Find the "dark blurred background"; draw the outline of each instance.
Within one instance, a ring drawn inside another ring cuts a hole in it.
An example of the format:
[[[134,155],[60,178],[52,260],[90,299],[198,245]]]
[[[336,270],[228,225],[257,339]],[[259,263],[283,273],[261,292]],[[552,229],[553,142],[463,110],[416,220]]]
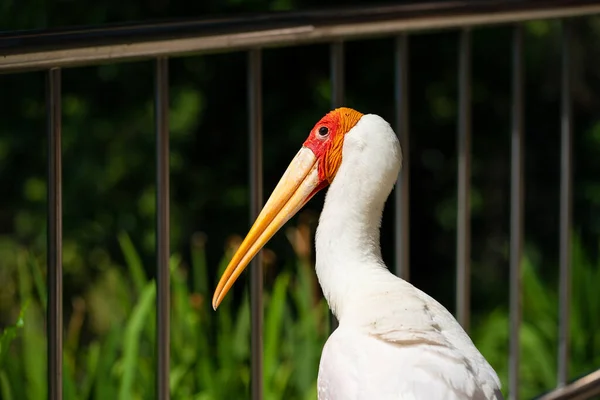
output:
[[[154,335],[152,306],[141,302],[155,274],[155,151],[152,61],[64,69],[63,75],[64,281],[67,398],[152,398]],[[247,273],[242,276],[228,305],[215,315],[208,305],[221,263],[249,226],[247,74],[246,52],[171,59],[171,239],[173,256],[174,302],[171,387],[174,398],[248,398]],[[13,326],[25,303],[24,322],[10,348],[0,348],[0,399],[41,399],[45,392],[43,319],[46,239],[47,144],[45,118],[44,72],[0,75],[0,330]],[[523,395],[531,396],[555,385],[559,216],[561,26],[558,21],[537,21],[525,24],[525,276],[523,346]],[[474,28],[472,35],[472,303],[474,339],[506,382],[507,333],[512,26]],[[410,149],[411,171],[411,281],[454,312],[456,225],[458,30],[410,35]],[[598,254],[600,231],[600,69],[600,18],[580,18],[573,24],[574,230],[574,305],[572,378],[600,365],[600,308]],[[326,309],[310,268],[312,237],[324,195],[320,194],[267,245],[265,279],[267,331],[265,340],[274,360],[266,366],[267,398],[317,398],[314,388],[319,352],[327,333]],[[264,197],[268,196],[315,122],[331,108],[328,44],[263,50],[264,158]],[[190,1],[154,0],[145,2],[1,0],[0,29],[4,32],[179,18],[205,19],[250,13],[366,5],[365,1],[263,0]],[[346,105],[394,121],[394,38],[346,42]],[[384,215],[382,238],[384,258],[393,265],[393,207],[389,204]],[[281,310],[275,307],[277,289],[290,285]],[[239,348],[229,355],[222,341],[235,340]]]

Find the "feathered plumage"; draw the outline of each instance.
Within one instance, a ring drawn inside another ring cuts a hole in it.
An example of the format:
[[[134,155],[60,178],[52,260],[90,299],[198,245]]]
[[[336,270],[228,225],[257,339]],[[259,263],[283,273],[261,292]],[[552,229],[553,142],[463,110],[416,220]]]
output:
[[[453,316],[439,303],[423,292],[389,272],[382,259],[380,248],[380,228],[383,208],[400,172],[402,156],[398,139],[388,123],[377,115],[363,115],[351,109],[342,108],[333,111],[315,125],[303,147],[286,172],[221,279],[213,301],[215,307],[250,260],[271,236],[320,189],[330,184],[316,234],[316,271],[321,287],[330,307],[339,321],[339,326],[329,338],[323,350],[318,375],[318,400],[387,400],[412,399],[435,400],[483,400],[502,399],[499,379],[494,371]]]

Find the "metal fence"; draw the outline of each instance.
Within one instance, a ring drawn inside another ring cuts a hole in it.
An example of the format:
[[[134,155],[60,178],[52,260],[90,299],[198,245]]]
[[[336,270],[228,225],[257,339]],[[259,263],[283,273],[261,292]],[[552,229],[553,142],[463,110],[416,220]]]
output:
[[[169,155],[168,108],[169,88],[168,57],[215,52],[248,51],[248,56],[250,161],[251,215],[256,218],[262,204],[262,139],[261,48],[322,42],[331,43],[332,107],[341,106],[344,101],[344,41],[395,35],[396,109],[396,129],[405,150],[409,145],[408,97],[408,33],[454,28],[461,29],[459,48],[458,191],[456,304],[458,321],[468,330],[470,311],[470,210],[469,197],[470,189],[471,99],[471,27],[499,24],[513,24],[511,177],[510,260],[510,304],[509,391],[511,399],[518,399],[519,333],[521,318],[521,266],[523,239],[523,50],[521,22],[539,19],[563,18],[561,99],[560,226],[560,293],[557,389],[540,397],[544,399],[576,399],[589,398],[600,393],[600,369],[572,383],[567,383],[569,352],[570,259],[571,253],[569,241],[572,201],[572,133],[569,18],[600,14],[600,5],[595,1],[562,0],[529,2],[520,0],[428,3],[321,11],[268,14],[242,18],[131,25],[74,30],[21,32],[0,35],[0,73],[13,73],[35,70],[47,70],[48,178],[48,317],[47,329],[49,399],[62,400],[62,194],[61,127],[61,68],[153,58],[155,65],[155,103],[157,211],[157,308],[158,332],[157,397],[162,400],[169,399],[169,276],[168,272],[169,244]],[[409,159],[405,151],[405,161],[395,194],[395,272],[408,280],[409,216]],[[259,253],[251,268],[252,352],[252,399],[262,399],[262,273]]]

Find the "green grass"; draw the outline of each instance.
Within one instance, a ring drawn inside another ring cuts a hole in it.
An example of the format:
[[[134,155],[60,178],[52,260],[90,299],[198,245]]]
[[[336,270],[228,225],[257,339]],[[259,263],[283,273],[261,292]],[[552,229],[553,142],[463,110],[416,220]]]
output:
[[[105,268],[87,294],[75,301],[72,312],[65,315],[64,349],[64,399],[149,399],[154,397],[156,355],[155,282],[146,276],[140,257],[128,236],[123,232],[118,238],[126,266],[111,264]],[[170,264],[171,286],[171,362],[170,387],[173,399],[233,399],[249,397],[250,373],[250,310],[247,290],[237,299],[228,295],[216,313],[210,308],[211,289],[208,285],[208,271],[203,240],[194,240],[191,247],[191,266],[184,265],[178,255],[172,255]],[[310,264],[296,259],[295,275],[283,271],[277,278],[272,289],[264,297],[265,314],[264,337],[264,377],[265,399],[310,399],[316,397],[316,377],[320,352],[328,331],[327,307],[324,300],[314,301],[313,290],[314,279]],[[15,265],[16,281],[19,288],[15,302],[29,304],[15,324],[2,332],[0,344],[0,399],[38,399],[46,397],[46,373],[44,317],[46,298],[42,257],[19,248]],[[84,325],[95,334],[90,339],[80,341]],[[231,250],[224,256],[218,270],[223,270],[231,255]]]
[[[557,285],[550,285],[542,281],[539,276],[539,266],[533,265],[530,258],[525,258],[522,267],[522,324],[520,333],[521,361],[519,370],[520,378],[519,390],[521,398],[531,398],[555,388],[557,380],[557,371],[558,315],[559,303],[557,293]],[[571,301],[570,342],[571,350],[569,368],[569,377],[574,379],[600,367],[600,292],[598,285],[600,281],[600,259],[590,260],[578,240],[575,237],[572,241],[572,294]],[[503,384],[505,393],[508,386],[509,316],[506,307],[499,307],[483,318],[473,334],[474,340],[482,353],[495,368]]]
[[[121,266],[109,261],[89,290],[71,303],[72,307],[65,316],[64,347],[64,399],[154,399],[156,357],[155,282],[146,276],[141,259],[129,237],[123,232],[118,238],[125,265]],[[211,290],[203,237],[196,237],[190,248],[192,264],[186,266],[176,254],[171,257],[171,365],[170,386],[172,398],[200,400],[249,398],[250,374],[250,309],[248,292],[239,297],[227,296],[217,312],[210,307]],[[299,255],[292,266],[285,267],[264,295],[264,391],[266,400],[293,399],[316,399],[316,380],[320,353],[329,329],[327,306],[315,293],[315,275],[306,256]],[[10,252],[15,259],[14,302],[19,308],[14,324],[0,333],[0,395],[3,400],[38,400],[46,397],[45,300],[43,256],[17,247]],[[523,325],[521,333],[521,397],[530,398],[553,387],[556,375],[557,301],[556,288],[546,284],[538,277],[537,268],[525,259],[523,273]],[[600,278],[600,260],[591,261],[575,239],[573,265],[573,292],[571,330],[572,340],[571,376],[575,377],[600,366],[600,291],[596,288]],[[500,307],[481,317],[472,336],[479,348],[497,370],[506,388],[507,383],[508,315],[506,307]],[[229,248],[218,267],[221,272],[232,253]]]

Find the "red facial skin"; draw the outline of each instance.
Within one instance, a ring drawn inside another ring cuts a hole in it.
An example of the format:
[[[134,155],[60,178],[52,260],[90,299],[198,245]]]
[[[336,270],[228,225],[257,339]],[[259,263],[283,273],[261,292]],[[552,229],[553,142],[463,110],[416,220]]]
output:
[[[344,137],[347,132],[354,127],[363,114],[348,108],[338,108],[325,115],[313,128],[303,146],[309,149],[314,153],[318,163],[318,169],[319,185],[315,189],[309,198],[332,182],[342,160],[342,150]],[[328,129],[325,133],[323,128]]]
[[[339,131],[340,121],[340,113],[333,111],[323,117],[313,128],[303,146],[310,149],[318,160],[319,164],[319,181],[326,184],[330,183],[329,177],[326,172],[327,157],[336,138],[339,140],[339,136],[344,134]],[[327,131],[323,136],[319,131],[326,127]]]

